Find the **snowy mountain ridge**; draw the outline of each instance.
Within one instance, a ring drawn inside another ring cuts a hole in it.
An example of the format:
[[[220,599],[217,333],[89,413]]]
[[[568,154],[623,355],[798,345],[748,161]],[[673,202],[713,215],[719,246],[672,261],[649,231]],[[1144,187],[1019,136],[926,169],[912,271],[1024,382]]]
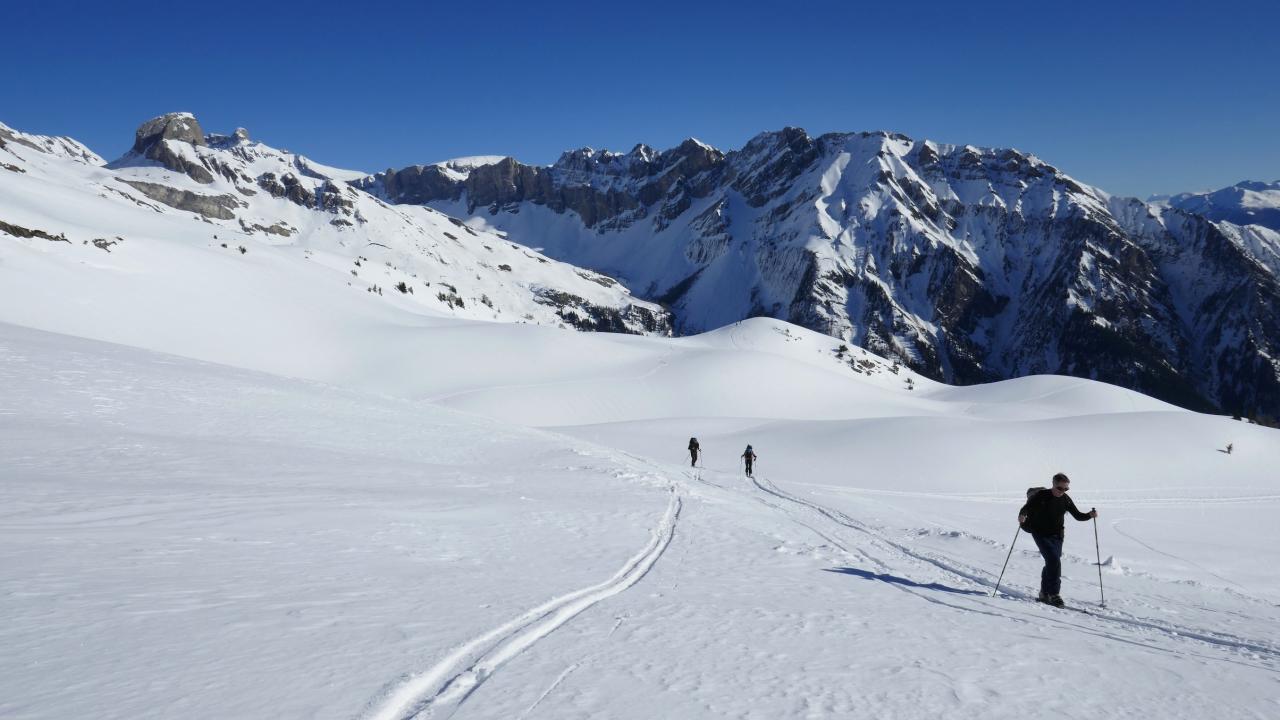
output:
[[[319,277],[300,271],[338,297],[363,294],[410,307],[424,315],[549,324],[627,332],[668,332],[668,314],[658,305],[638,300],[612,278],[557,262],[506,240],[501,233],[479,231],[429,208],[393,207],[347,184],[362,173],[334,169],[254,141],[242,127],[230,135],[206,134],[191,113],[176,113],[151,119],[139,127],[131,150],[110,164],[73,140],[0,130],[0,222],[6,241],[0,248],[7,275],[38,271],[33,264],[51,263],[81,278],[85,285],[119,286],[122,297],[144,292],[128,275],[193,277],[209,271],[208,253],[235,260],[245,270],[259,259],[299,269],[303,264],[328,270]],[[214,263],[226,271],[224,293],[245,285],[234,267]],[[30,275],[5,279],[7,287],[38,283]],[[19,308],[10,317],[23,321]]]
[[[815,138],[795,127],[758,135],[740,149],[725,153],[692,139],[660,152],[641,144],[624,154],[586,148],[567,152],[552,166],[528,166],[510,158],[470,168],[463,178],[429,165],[378,174],[355,183],[394,204],[430,206],[563,260],[617,276],[645,297],[669,304],[681,332],[699,332],[759,314],[784,319],[890,356],[937,380],[966,383],[1038,373],[1059,373],[1094,378],[1132,388],[1193,408],[1275,415],[1280,408],[1280,284],[1275,271],[1276,244],[1263,233],[1223,228],[1195,213],[1114,196],[1082,184],[1037,157],[1014,150],[934,143],[891,133],[834,133]]]
[[[172,113],[141,124],[129,153],[109,164],[76,141],[0,129],[0,218],[28,248],[51,252],[44,235],[129,254],[131,232],[231,251],[258,245],[335,270],[326,282],[385,298],[388,291],[427,314],[633,332],[700,332],[756,315],[783,319],[895,359],[937,381],[969,383],[1049,372],[1087,377],[1129,387],[1190,408],[1273,416],[1280,414],[1280,235],[1262,226],[1216,222],[1179,207],[1116,197],[1078,182],[1042,160],[1017,150],[934,143],[891,133],[834,133],[815,138],[795,127],[762,134],[727,154],[693,138],[662,152],[642,144],[625,153],[583,148],[566,152],[551,166],[532,166],[498,155],[463,158],[365,176],[254,142],[245,130],[207,135],[191,113]]]
[[[1225,222],[1241,226],[1255,225],[1280,233],[1280,180],[1272,182],[1256,181],[1244,181],[1228,187],[1212,191],[1182,193],[1170,196],[1149,198],[1149,202],[1155,205],[1172,207],[1198,214],[1218,222]]]
[[[69,137],[36,135],[18,131],[0,122],[0,149],[10,144],[25,147],[42,153],[79,161],[94,165],[105,165],[106,161],[83,144]]]

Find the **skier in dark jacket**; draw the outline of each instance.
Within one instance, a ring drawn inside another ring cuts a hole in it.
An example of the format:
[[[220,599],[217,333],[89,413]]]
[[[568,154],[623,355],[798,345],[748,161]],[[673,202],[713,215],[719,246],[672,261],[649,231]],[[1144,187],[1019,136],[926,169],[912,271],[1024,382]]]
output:
[[[753,469],[753,463],[757,457],[753,450],[751,445],[748,444],[745,451],[741,457],[744,461],[745,465],[745,473],[747,477],[752,477]]]
[[[697,465],[700,450],[700,446],[696,438],[690,438],[688,449],[691,455],[691,467]]]
[[[1077,521],[1086,521],[1097,517],[1096,508],[1087,513],[1079,511],[1072,500],[1066,493],[1069,488],[1069,478],[1063,473],[1054,474],[1052,489],[1043,489],[1031,495],[1019,512],[1019,525],[1031,534],[1046,564],[1042,570],[1040,594],[1036,600],[1060,607],[1064,604],[1060,596],[1061,576],[1061,559],[1064,536],[1064,516],[1069,511]]]

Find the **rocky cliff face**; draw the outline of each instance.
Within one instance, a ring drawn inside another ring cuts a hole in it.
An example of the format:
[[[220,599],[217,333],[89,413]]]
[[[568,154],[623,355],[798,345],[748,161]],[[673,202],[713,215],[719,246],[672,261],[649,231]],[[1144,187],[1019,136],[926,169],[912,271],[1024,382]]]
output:
[[[129,153],[110,166],[114,168],[123,167],[149,160],[176,172],[184,174],[203,184],[213,183],[212,165],[206,160],[182,151],[183,145],[203,147],[207,145],[203,131],[196,119],[190,113],[170,113],[144,122],[135,132],[135,141]]]
[[[936,379],[965,383],[1037,373],[1064,373],[1123,385],[1193,408],[1276,415],[1280,406],[1280,328],[1274,319],[1280,290],[1274,268],[1246,239],[1193,213],[1113,197],[1078,183],[1049,164],[1016,150],[944,145],[886,133],[831,134],[815,138],[796,128],[757,135],[741,149],[724,154],[692,139],[661,153],[642,145],[625,154],[583,149],[566,153],[550,167],[526,166],[509,158],[465,170],[423,165],[357,180],[355,184],[393,202],[424,204],[509,233],[510,238],[564,260],[612,274],[674,309],[678,329],[691,333],[757,314],[785,319],[891,356]]]
[[[651,208],[659,203],[658,217],[674,218],[684,211],[693,197],[703,197],[715,188],[715,172],[723,167],[723,153],[690,139],[674,149],[659,153],[644,145],[638,145],[628,154],[598,153],[588,148],[567,152],[551,168],[525,165],[509,157],[462,172],[445,165],[412,166],[398,171],[390,170],[354,183],[397,203],[425,204],[464,197],[471,212],[478,207],[499,208],[529,202],[549,208],[558,213],[573,211],[586,227],[604,230],[623,227],[648,216]]]

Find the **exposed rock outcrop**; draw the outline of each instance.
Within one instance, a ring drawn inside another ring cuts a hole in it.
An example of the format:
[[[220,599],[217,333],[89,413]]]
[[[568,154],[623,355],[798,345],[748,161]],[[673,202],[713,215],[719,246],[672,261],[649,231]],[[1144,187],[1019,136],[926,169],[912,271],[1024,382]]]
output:
[[[587,148],[566,152],[551,168],[525,165],[508,157],[491,164],[478,165],[464,174],[441,165],[412,167],[397,171],[392,170],[358,181],[356,185],[398,203],[425,204],[456,200],[465,195],[469,209],[483,208],[496,209],[527,201],[561,212],[571,211],[577,214],[588,228],[621,229],[648,215],[651,206],[661,203],[657,213],[670,220],[688,208],[692,198],[703,197],[716,187],[712,175],[721,167],[724,154],[691,138],[670,151],[659,153],[644,145],[638,145],[628,154],[602,153]],[[598,182],[582,182],[589,177]]]
[[[114,168],[123,167],[140,162],[151,161],[175,172],[182,173],[203,184],[209,184],[214,180],[213,168],[201,160],[198,154],[184,150],[183,146],[202,147],[207,145],[203,132],[197,120],[189,113],[170,113],[149,120],[141,124],[135,133],[135,141],[129,153],[109,166]]]
[[[120,182],[130,186],[151,199],[177,209],[200,214],[206,217],[227,220],[236,218],[234,210],[243,204],[232,195],[204,195],[160,184],[121,179]]]

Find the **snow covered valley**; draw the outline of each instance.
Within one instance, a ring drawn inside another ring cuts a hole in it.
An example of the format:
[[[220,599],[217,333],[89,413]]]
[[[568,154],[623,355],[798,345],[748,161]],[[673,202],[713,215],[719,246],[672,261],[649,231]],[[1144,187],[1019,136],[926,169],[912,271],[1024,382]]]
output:
[[[614,335],[423,315],[363,294],[344,304],[319,291],[297,301],[302,281],[265,282],[202,307],[187,283],[150,291],[145,273],[131,275],[144,302],[105,284],[96,303],[52,272],[48,282],[6,283],[0,341],[0,716],[7,718],[830,718],[1045,717],[1272,718],[1280,716],[1280,541],[1277,431],[1183,410],[1110,385],[1046,375],[963,389],[937,384],[839,341],[774,320],[755,319],[686,339]],[[991,597],[1026,489],[1066,471],[1079,507],[1097,507],[1105,607],[1100,607],[1092,523],[1067,522],[1063,593],[1071,610],[1032,603],[1042,563],[1027,535],[1018,538],[998,597]],[[748,442],[759,455],[754,480],[743,477],[739,457]],[[688,468],[688,437],[702,441],[703,467]],[[11,247],[5,262],[34,264],[36,255]]]

